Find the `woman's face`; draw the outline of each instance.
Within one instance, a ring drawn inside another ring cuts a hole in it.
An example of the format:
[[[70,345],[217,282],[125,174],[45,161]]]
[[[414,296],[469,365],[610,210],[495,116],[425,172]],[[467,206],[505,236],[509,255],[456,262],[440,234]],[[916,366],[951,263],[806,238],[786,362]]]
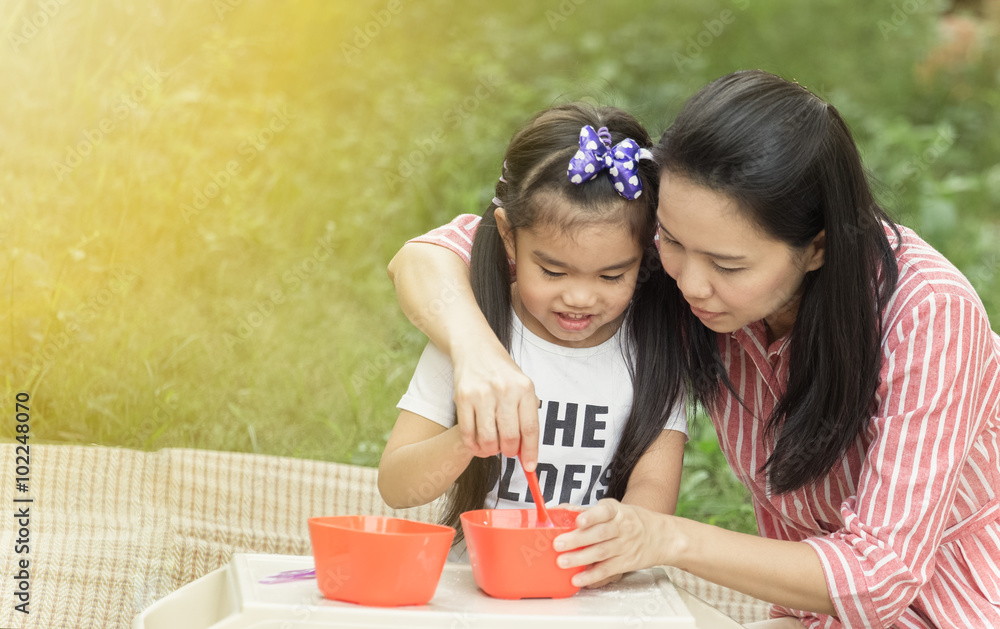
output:
[[[731,332],[762,319],[766,321],[774,338],[782,337],[790,330],[797,311],[802,282],[806,273],[822,266],[824,238],[823,231],[806,247],[798,249],[770,237],[747,220],[735,202],[726,195],[695,184],[685,178],[665,172],[661,178],[658,209],[660,254],[664,269],[674,279],[693,312],[708,328],[721,333]]]

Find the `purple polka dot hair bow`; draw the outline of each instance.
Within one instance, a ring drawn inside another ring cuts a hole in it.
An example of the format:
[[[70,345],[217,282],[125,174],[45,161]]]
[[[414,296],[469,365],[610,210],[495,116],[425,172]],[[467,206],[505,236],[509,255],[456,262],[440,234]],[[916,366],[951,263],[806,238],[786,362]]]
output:
[[[629,200],[637,199],[642,194],[642,187],[638,174],[638,161],[642,159],[652,159],[651,152],[644,148],[640,148],[634,140],[627,138],[615,146],[611,147],[611,135],[607,128],[602,126],[597,132],[589,125],[585,125],[580,132],[579,149],[569,163],[568,174],[571,183],[578,184],[593,179],[600,172],[606,170],[615,188],[621,196]]]

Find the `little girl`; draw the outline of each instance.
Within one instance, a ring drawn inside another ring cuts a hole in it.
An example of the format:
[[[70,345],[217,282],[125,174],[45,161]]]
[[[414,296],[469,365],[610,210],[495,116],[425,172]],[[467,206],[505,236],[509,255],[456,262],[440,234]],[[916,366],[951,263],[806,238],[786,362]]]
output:
[[[671,514],[676,504],[686,432],[681,354],[657,340],[670,337],[661,331],[679,316],[659,296],[665,277],[652,241],[655,230],[656,168],[647,149],[653,143],[637,120],[619,109],[574,102],[540,112],[515,134],[508,148],[495,198],[480,220],[470,215],[458,232],[447,226],[424,239],[460,252],[449,240],[474,237],[470,268],[473,291],[480,309],[514,360],[533,381],[538,398],[539,444],[520,444],[522,452],[538,447],[538,479],[547,504],[592,505],[605,496]],[[385,502],[396,509],[430,503],[451,488],[444,522],[457,528],[461,512],[482,508],[527,508],[533,505],[519,460],[496,449],[487,453],[464,442],[456,418],[452,364],[444,353],[429,343],[419,361],[381,460],[378,485]]]

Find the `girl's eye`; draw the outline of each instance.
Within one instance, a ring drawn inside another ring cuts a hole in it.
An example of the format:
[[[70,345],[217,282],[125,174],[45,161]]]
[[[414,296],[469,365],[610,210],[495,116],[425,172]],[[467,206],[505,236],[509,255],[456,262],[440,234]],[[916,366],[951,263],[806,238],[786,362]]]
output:
[[[602,279],[607,281],[616,283],[624,281],[625,274],[620,274],[615,276],[603,275],[601,277]]]
[[[543,267],[538,267],[541,269],[544,276],[553,278],[560,277],[564,276],[564,273],[559,273],[550,271]]]

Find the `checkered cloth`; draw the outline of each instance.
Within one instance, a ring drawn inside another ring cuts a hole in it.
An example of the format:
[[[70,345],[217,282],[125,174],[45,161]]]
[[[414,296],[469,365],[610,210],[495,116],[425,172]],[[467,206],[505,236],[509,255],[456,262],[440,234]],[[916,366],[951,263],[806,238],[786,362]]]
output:
[[[349,514],[373,514],[436,521],[440,502],[409,510],[390,510],[379,497],[374,468],[261,455],[178,449],[144,452],[106,447],[31,445],[29,492],[19,493],[14,483],[15,445],[1,445],[0,503],[6,506],[0,524],[0,569],[5,576],[0,601],[0,626],[28,629],[128,629],[136,615],[161,597],[228,563],[234,552],[311,555],[307,524],[308,517]],[[668,568],[675,583],[740,621],[766,619],[767,604]],[[14,610],[13,588],[18,559],[30,559],[30,613],[26,615]],[[14,553],[19,526],[13,516],[13,505],[29,507],[29,554]],[[14,503],[13,498],[32,498],[32,503]]]

